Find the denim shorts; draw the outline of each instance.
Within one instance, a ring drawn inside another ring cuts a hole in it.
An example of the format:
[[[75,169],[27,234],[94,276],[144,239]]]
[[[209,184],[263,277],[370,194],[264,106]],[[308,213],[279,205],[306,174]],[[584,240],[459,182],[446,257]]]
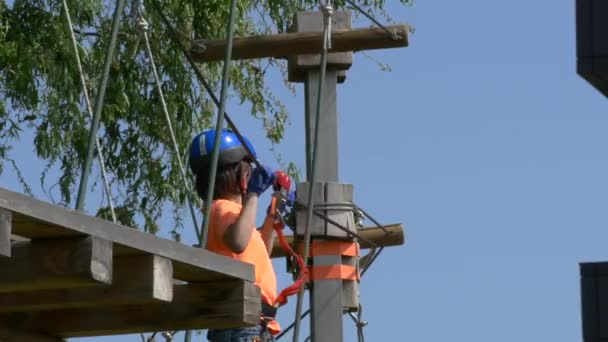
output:
[[[207,336],[208,341],[213,342],[248,342],[261,341],[263,334],[267,334],[266,335],[271,338],[265,340],[271,342],[277,341],[267,332],[265,323],[261,323],[256,326],[232,329],[210,330],[208,331]],[[256,338],[260,338],[260,340],[256,340]]]

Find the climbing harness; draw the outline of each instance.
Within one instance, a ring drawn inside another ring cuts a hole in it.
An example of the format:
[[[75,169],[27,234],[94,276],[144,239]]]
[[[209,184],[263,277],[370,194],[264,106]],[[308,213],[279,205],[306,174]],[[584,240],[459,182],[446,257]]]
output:
[[[282,212],[280,208],[288,204],[291,184],[289,177],[280,170],[274,173],[276,178],[273,188],[274,192],[271,199],[271,204],[269,213],[274,219],[274,229],[277,234],[277,239],[281,247],[290,258],[295,261],[300,274],[294,283],[280,292],[273,306],[276,309],[287,303],[287,298],[299,292],[309,278],[308,268],[302,256],[295,252],[288,242],[283,232],[285,225],[285,220],[288,213]]]

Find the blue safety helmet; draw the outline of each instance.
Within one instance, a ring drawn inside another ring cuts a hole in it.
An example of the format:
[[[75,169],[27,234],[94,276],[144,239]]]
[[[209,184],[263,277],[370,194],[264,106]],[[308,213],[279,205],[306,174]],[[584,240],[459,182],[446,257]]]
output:
[[[194,137],[191,144],[190,151],[190,168],[195,175],[204,170],[206,171],[210,166],[215,139],[216,131],[214,128],[203,132]],[[219,142],[219,146],[218,167],[236,163],[243,160],[253,161],[247,150],[243,145],[236,134],[229,130],[222,130],[221,136]],[[257,158],[255,150],[247,138],[243,137],[243,139],[253,155],[253,158]]]

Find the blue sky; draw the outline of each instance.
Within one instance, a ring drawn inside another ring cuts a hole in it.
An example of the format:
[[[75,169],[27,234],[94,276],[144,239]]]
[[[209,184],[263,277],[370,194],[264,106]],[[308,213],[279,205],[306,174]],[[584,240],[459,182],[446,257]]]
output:
[[[576,75],[574,1],[537,0],[523,3],[473,0],[460,2],[418,1],[411,7],[400,7],[395,0],[387,3],[395,19],[409,23],[417,28],[409,48],[368,52],[370,56],[390,65],[393,72],[382,72],[372,60],[358,53],[346,83],[339,87],[340,143],[340,181],[355,184],[355,202],[385,223],[402,222],[406,227],[407,244],[386,251],[361,283],[361,300],[365,307],[366,340],[375,341],[581,341],[578,262],[608,260],[607,232],[608,162],[605,152],[608,146],[608,100]],[[285,102],[292,117],[286,140],[279,148],[282,154],[304,166],[303,88],[299,85],[297,97],[290,95],[276,78],[272,87]],[[262,141],[262,129],[234,102],[228,108],[243,130],[259,144],[263,159],[273,159]],[[280,311],[280,321],[285,327],[294,317],[292,303]],[[73,341],[137,341],[134,336],[77,339]],[[346,342],[357,340],[350,320],[345,319]],[[19,189],[12,174],[1,175],[10,188]],[[31,162],[17,150],[14,156],[22,166]],[[34,168],[25,175],[35,183],[38,178]],[[284,270],[283,261],[276,261],[277,272]],[[288,285],[288,277],[280,275],[281,286]]]

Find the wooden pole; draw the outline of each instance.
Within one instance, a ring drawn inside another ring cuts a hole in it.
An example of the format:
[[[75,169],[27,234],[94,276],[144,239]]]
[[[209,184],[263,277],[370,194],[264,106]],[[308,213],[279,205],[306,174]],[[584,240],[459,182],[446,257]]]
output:
[[[291,55],[316,54],[321,52],[323,37],[323,32],[301,32],[254,36],[238,38],[234,39],[233,44],[232,59],[236,60],[241,59],[268,58],[266,57],[284,58]],[[405,25],[388,26],[388,29],[397,35],[398,39],[389,38],[386,32],[379,28],[339,29],[332,31],[332,45],[328,53],[406,47],[408,43],[408,35],[409,27]],[[202,43],[206,48],[205,52],[194,49],[190,52],[195,62],[207,62],[218,61],[224,59],[226,40],[201,40],[196,43]]]
[[[403,245],[405,241],[404,232],[402,224],[393,224],[389,225],[383,226],[387,233],[381,228],[376,227],[372,228],[366,228],[362,229],[357,232],[360,236],[374,243],[379,246],[383,247]],[[285,257],[285,253],[281,248],[277,240],[275,239],[274,245],[271,256],[273,258]],[[359,243],[361,249],[368,249],[373,246],[367,241],[361,240]],[[290,244],[293,242],[293,236],[288,236],[287,239]]]

